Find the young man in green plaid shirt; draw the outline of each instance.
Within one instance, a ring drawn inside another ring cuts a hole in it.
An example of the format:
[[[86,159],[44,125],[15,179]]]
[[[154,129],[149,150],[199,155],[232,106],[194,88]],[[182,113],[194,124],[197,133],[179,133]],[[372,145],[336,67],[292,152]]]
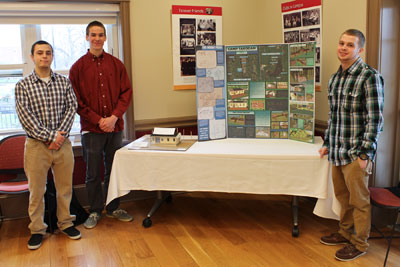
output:
[[[365,37],[359,30],[349,29],[341,35],[337,50],[337,55],[341,64],[338,70],[330,79],[328,90],[328,100],[330,109],[328,123],[323,146],[319,151],[321,157],[328,153],[328,158],[332,165],[332,177],[335,195],[341,206],[339,231],[330,235],[321,238],[321,243],[328,245],[346,244],[346,246],[336,252],[335,258],[342,261],[349,261],[365,254],[368,247],[367,241],[370,231],[371,212],[370,197],[368,187],[368,180],[376,153],[378,137],[383,128],[383,120],[384,84],[382,76],[374,69],[364,63],[360,56],[364,49]]]

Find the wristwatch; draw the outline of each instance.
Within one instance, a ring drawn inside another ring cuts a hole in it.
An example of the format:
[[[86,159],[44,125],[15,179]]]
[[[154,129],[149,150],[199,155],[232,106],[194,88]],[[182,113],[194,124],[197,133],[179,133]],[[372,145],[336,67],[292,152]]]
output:
[[[368,155],[364,153],[360,153],[359,156],[360,159],[363,160],[368,160],[369,158],[369,156]]]

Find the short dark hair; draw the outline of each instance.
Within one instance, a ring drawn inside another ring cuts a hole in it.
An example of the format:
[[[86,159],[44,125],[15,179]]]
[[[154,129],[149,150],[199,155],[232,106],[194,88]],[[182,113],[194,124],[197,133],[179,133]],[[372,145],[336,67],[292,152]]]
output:
[[[349,29],[342,33],[342,35],[346,34],[347,35],[358,37],[358,43],[360,48],[363,48],[365,43],[365,38],[364,34],[360,31],[356,29]]]
[[[35,46],[37,45],[41,45],[45,44],[50,46],[52,53],[53,55],[54,50],[53,52],[53,48],[51,44],[46,41],[42,40],[38,40],[40,41],[37,41],[32,45],[31,50],[31,55],[34,55]]]
[[[104,35],[106,35],[106,31],[105,27],[101,22],[97,21],[93,21],[89,23],[86,28],[86,36],[90,35],[89,34],[89,31],[91,27],[96,26],[103,28],[104,32]]]

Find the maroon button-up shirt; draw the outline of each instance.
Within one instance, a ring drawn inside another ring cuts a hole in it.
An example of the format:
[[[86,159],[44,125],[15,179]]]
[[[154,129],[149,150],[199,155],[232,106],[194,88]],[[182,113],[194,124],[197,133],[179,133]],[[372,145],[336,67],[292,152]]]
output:
[[[118,117],[114,131],[118,132],[123,130],[124,125],[122,116],[126,111],[131,101],[132,95],[132,87],[124,65],[119,59],[103,51],[101,57],[97,57],[88,52],[74,63],[70,70],[69,77],[76,95],[78,102],[78,108],[77,112],[80,116],[81,131],[86,131],[99,133],[103,133],[98,124],[99,120],[103,117],[107,117],[114,115]]]

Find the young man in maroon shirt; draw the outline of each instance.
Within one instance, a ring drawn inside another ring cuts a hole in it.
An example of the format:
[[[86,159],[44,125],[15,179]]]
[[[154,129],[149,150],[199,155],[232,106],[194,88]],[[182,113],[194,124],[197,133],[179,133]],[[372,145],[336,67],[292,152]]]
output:
[[[88,52],[74,63],[70,70],[69,77],[73,86],[78,102],[78,108],[77,112],[80,116],[83,152],[86,165],[86,186],[90,208],[90,216],[83,225],[87,228],[94,228],[100,220],[107,194],[112,164],[115,152],[122,146],[123,116],[131,102],[132,94],[131,84],[126,69],[120,60],[104,51],[103,47],[106,40],[106,29],[101,22],[93,21],[86,27],[86,39],[90,45]],[[119,207],[119,197],[106,205],[106,216],[123,221],[131,221],[133,217]],[[101,185],[101,165],[103,161],[105,166],[104,185],[104,192]]]

